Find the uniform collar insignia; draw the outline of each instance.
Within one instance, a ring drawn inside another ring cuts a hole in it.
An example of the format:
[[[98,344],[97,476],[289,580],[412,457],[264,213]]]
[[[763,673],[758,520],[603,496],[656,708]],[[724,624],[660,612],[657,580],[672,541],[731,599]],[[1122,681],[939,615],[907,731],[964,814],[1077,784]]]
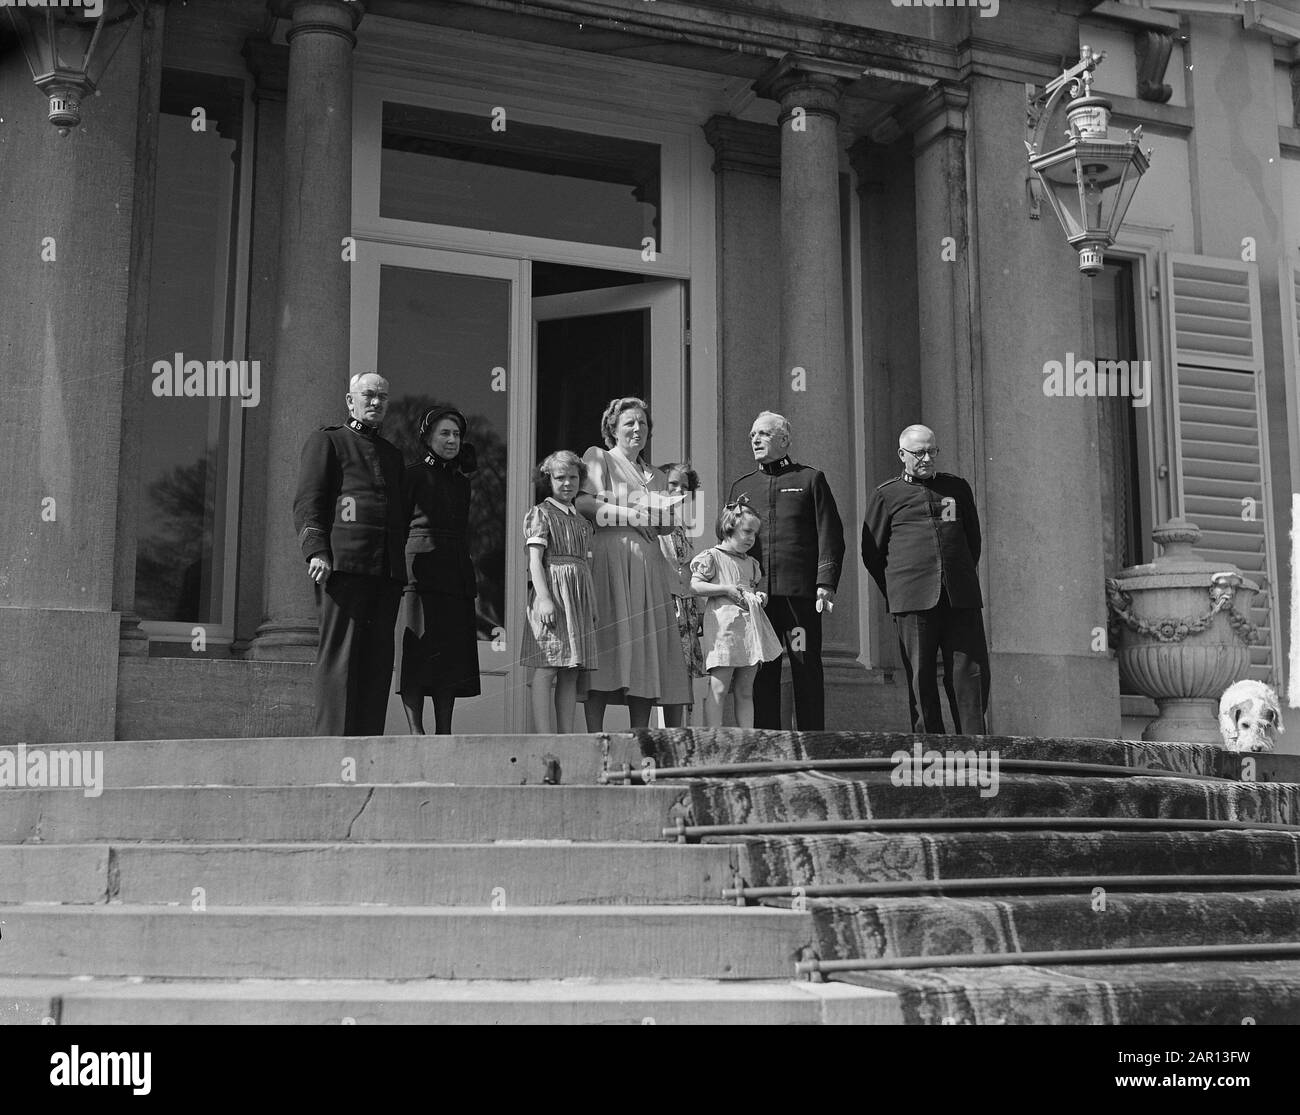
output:
[[[350,418],[347,423],[347,427],[358,433],[371,438],[376,437],[376,432],[373,428],[354,418]]]
[[[760,465],[760,469],[765,473],[771,475],[777,474],[781,470],[792,464],[791,458],[787,455],[774,462],[765,462]]]

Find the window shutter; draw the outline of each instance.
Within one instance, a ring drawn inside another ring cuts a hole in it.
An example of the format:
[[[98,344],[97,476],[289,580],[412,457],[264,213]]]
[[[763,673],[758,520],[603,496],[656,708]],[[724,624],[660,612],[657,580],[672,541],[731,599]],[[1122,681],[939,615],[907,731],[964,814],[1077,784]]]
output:
[[[1274,685],[1280,684],[1281,651],[1275,578],[1276,556],[1269,473],[1259,288],[1256,266],[1232,260],[1171,253],[1164,258],[1164,284],[1170,357],[1176,477],[1174,489],[1178,513],[1199,526],[1204,534],[1196,549],[1206,561],[1230,563],[1262,586],[1251,602],[1249,614],[1260,632],[1260,641],[1251,648],[1251,676]],[[1254,501],[1252,518],[1243,517],[1246,498]]]

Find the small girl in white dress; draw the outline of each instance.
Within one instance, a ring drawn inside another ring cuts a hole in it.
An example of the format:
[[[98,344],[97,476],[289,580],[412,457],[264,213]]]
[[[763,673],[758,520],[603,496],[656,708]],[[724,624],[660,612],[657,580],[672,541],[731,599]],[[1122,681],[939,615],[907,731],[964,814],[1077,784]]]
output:
[[[726,693],[733,692],[737,726],[754,727],[753,685],[760,663],[780,657],[782,646],[765,613],[766,594],[755,590],[762,574],[758,561],[748,555],[761,527],[761,520],[746,502],[727,504],[719,522],[720,545],[703,552],[690,561],[692,592],[707,599],[704,606],[704,632],[702,642],[706,667],[711,679],[705,706],[705,720],[708,727],[721,727]]]

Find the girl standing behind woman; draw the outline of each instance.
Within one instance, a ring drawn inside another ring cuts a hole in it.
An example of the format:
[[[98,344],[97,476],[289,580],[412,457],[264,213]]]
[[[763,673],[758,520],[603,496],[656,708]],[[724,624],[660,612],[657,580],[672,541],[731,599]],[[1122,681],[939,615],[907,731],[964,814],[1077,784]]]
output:
[[[762,574],[757,560],[747,555],[757,538],[762,522],[745,502],[728,504],[721,515],[718,532],[721,544],[698,555],[690,562],[692,591],[705,598],[703,647],[706,667],[711,679],[705,707],[705,720],[708,727],[721,727],[723,705],[727,692],[733,692],[737,726],[754,727],[753,684],[760,663],[778,658],[782,646],[764,611],[766,595],[755,590]]]
[[[672,584],[672,593],[680,641],[690,680],[707,676],[698,633],[702,618],[701,601],[692,591],[689,565],[693,550],[685,523],[678,522],[672,532],[659,538],[661,548],[672,569],[677,575],[677,581]],[[699,489],[699,475],[685,462],[671,462],[658,466],[666,478],[668,495],[673,496],[690,496]],[[668,727],[679,727],[685,724],[692,705],[663,705],[664,724]]]
[[[573,451],[552,452],[538,467],[540,503],[528,512],[523,523],[531,584],[521,658],[522,665],[535,668],[532,684],[532,705],[536,732],[573,732],[579,667],[593,668],[596,659],[595,592],[588,560],[593,528],[573,505],[587,471],[581,460]]]
[[[403,596],[399,621],[398,686],[411,734],[424,734],[423,711],[425,696],[432,696],[436,734],[450,734],[455,698],[480,694],[476,608],[476,578],[468,543],[471,474],[477,469],[474,448],[463,441],[467,425],[464,416],[453,407],[443,406],[426,411],[419,426],[419,440],[426,450],[423,459],[407,466],[412,499],[412,514],[406,549],[408,580]]]

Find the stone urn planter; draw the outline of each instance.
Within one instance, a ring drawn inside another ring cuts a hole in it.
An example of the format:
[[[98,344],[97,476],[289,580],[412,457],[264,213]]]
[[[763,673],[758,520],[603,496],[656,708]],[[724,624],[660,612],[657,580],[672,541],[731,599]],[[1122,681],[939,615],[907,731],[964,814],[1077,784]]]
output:
[[[1250,648],[1258,633],[1245,611],[1259,586],[1231,565],[1211,564],[1191,549],[1202,535],[1198,526],[1177,517],[1157,527],[1151,534],[1164,552],[1151,563],[1126,568],[1106,582],[1112,642],[1118,649],[1119,674],[1129,687],[1154,699],[1161,713],[1143,729],[1142,738],[1148,741],[1221,744],[1217,719],[1219,695],[1233,682],[1249,675]]]

